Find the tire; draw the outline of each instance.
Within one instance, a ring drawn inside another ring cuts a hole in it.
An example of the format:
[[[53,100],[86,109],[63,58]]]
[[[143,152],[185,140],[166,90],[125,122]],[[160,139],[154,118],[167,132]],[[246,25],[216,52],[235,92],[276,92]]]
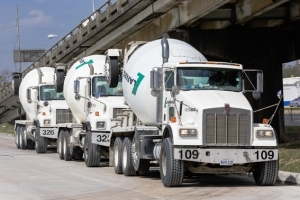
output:
[[[271,161],[263,162],[259,163],[259,166],[257,171],[253,172],[253,176],[255,181],[257,185],[265,186],[269,186],[274,184],[276,181],[278,174],[278,162],[277,160],[275,161]]]
[[[62,71],[57,71],[56,73],[56,77],[55,88],[56,92],[63,92],[64,80],[64,72]]]
[[[63,142],[64,136],[63,137],[64,133],[64,132],[62,129],[59,133],[59,135],[57,141],[57,151],[60,159],[63,160],[64,160]]]
[[[48,139],[45,137],[40,136],[39,128],[37,127],[35,131],[35,149],[37,153],[46,153],[47,149]]]
[[[69,131],[65,130],[67,131],[64,131],[63,138],[63,156],[65,161],[71,161],[73,157],[70,151],[70,135]]]
[[[117,57],[112,57],[106,56],[106,61],[104,62],[108,65],[107,78],[107,83],[110,88],[114,88],[117,87],[118,83],[119,75],[119,70],[118,61]]]
[[[96,144],[92,144],[92,136],[90,131],[87,131],[84,142],[84,160],[87,167],[96,167],[100,166],[101,158],[101,146]]]
[[[20,149],[20,137],[19,134],[20,136],[19,131],[19,126],[17,126],[15,132],[15,142],[17,149]]]
[[[83,152],[80,147],[76,146],[75,148],[74,146],[73,155],[74,160],[82,160],[83,158]]]
[[[133,165],[133,161],[131,147],[132,149],[132,138],[126,137],[123,142],[122,145],[122,170],[124,175],[127,176],[132,176],[136,174],[136,172]]]
[[[172,144],[170,138],[167,138],[163,140],[160,157],[160,174],[162,182],[165,187],[173,187],[180,186],[182,183],[184,175],[184,165],[183,161],[174,159],[174,152]]]
[[[25,126],[24,128],[24,126],[20,126],[19,128],[20,134],[20,149],[24,150],[25,149],[27,148],[26,143],[27,145],[27,140],[26,133],[24,133]]]
[[[114,145],[114,169],[116,174],[121,174],[123,173],[122,168],[122,148],[123,138],[119,137],[118,136],[115,140]]]

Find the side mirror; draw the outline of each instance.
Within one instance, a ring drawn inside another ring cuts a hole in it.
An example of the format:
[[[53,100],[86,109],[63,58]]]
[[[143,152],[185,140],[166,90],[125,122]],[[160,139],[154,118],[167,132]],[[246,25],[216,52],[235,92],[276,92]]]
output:
[[[253,98],[257,100],[260,99],[261,95],[262,94],[258,91],[253,91],[252,94]]]
[[[279,99],[280,99],[282,95],[282,91],[280,89],[277,93],[278,100]]]
[[[263,74],[261,73],[257,73],[257,91],[261,93],[263,92]]]
[[[96,100],[97,99],[100,98],[100,92],[96,92],[95,95]]]
[[[154,70],[150,71],[150,87],[151,89],[158,90],[159,88],[158,80],[159,76],[159,72]]]
[[[27,101],[29,104],[32,103],[31,94],[31,89],[29,88],[28,87],[26,95]]]
[[[175,85],[173,86],[172,87],[172,92],[174,95],[178,95],[180,91],[179,87]]]
[[[74,83],[74,93],[77,94],[80,92],[80,81],[79,80],[75,80]]]

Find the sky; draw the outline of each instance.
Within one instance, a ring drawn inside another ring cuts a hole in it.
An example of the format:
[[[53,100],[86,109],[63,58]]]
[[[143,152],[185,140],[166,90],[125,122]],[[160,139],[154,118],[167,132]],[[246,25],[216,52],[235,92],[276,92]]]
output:
[[[93,3],[96,10],[107,1],[105,0],[0,0],[0,60],[1,58],[0,67],[0,72],[7,69],[13,72],[17,72],[19,68],[19,63],[14,63],[13,58],[13,50],[18,49],[17,30],[16,20],[17,16],[17,6],[18,6],[20,41],[20,49],[43,49],[48,50],[59,40],[65,36],[81,22],[92,14],[93,10]],[[28,67],[31,63],[21,63],[22,71]],[[47,39],[49,34],[57,35],[57,38]]]

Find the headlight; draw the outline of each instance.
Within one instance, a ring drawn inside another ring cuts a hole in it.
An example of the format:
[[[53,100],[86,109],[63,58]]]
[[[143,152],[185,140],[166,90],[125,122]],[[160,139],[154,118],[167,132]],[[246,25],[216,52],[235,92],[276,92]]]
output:
[[[271,130],[257,130],[256,135],[256,137],[273,137],[273,131]]]
[[[195,129],[180,129],[180,136],[197,136],[197,130]]]
[[[98,121],[97,123],[96,121],[96,127],[97,129],[101,129],[105,128],[106,123],[102,121]]]
[[[51,124],[51,120],[49,119],[45,119],[44,121],[44,125],[50,125]]]

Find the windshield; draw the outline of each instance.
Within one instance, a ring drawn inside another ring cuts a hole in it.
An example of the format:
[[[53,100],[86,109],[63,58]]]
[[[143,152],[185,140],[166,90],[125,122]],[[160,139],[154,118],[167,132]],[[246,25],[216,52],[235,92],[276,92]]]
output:
[[[65,99],[63,93],[64,92],[57,93],[55,89],[54,85],[42,85],[44,86],[40,86],[40,99],[44,101],[47,100],[63,100]]]
[[[103,96],[123,96],[122,82],[122,78],[120,76],[117,87],[115,88],[109,88],[106,81],[106,77],[102,76],[96,76],[98,77],[93,77],[92,82],[92,94],[95,98],[96,93],[98,92],[100,93],[100,97]]]
[[[177,68],[177,86],[182,90],[215,90],[238,91],[242,90],[241,84],[242,85],[241,81],[242,71],[240,70],[229,69],[219,68]]]

